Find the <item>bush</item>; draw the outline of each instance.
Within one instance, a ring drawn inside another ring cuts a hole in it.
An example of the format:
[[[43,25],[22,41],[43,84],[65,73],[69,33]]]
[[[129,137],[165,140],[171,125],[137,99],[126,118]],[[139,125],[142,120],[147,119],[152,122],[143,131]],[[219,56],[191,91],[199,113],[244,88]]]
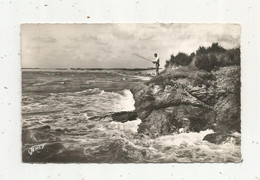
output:
[[[185,53],[180,52],[180,54],[179,52],[175,58],[175,61],[177,65],[186,66],[190,63],[190,61],[189,56]]]
[[[207,52],[210,53],[223,53],[227,50],[221,46],[217,43],[212,43],[212,45],[211,46],[207,48]]]
[[[204,46],[200,46],[198,50],[196,51],[196,55],[203,55],[211,53],[222,53],[226,52],[226,49],[221,46],[217,43],[212,43],[212,45],[206,48]]]
[[[237,49],[233,49],[227,50],[227,52],[225,53],[220,55],[218,62],[218,66],[221,67],[229,66],[234,65],[240,65],[240,48],[235,48]]]
[[[173,64],[174,59],[174,55],[172,54],[169,60],[166,60],[165,68],[169,67],[168,66]]]
[[[195,65],[200,69],[207,70],[205,71],[210,71],[215,68],[217,67],[221,67],[235,65],[240,65],[240,48],[230,49],[228,50],[224,48],[217,43],[212,43],[212,45],[206,48],[204,46],[200,46],[196,52],[196,56],[194,52],[189,55],[185,54],[187,53],[179,52],[176,56],[172,55],[171,55],[170,59],[166,61],[165,68],[166,68],[171,65],[182,66],[186,66],[190,64],[194,58],[194,56],[196,60]]]
[[[168,66],[173,64],[179,66],[185,66],[189,65],[195,55],[193,52],[189,57],[186,53],[179,52],[176,56],[172,55],[171,56],[170,60],[167,60],[165,66],[166,69]]]
[[[200,86],[205,85],[207,88],[214,85],[211,83],[213,82],[217,79],[216,78],[212,73],[206,72],[200,72],[200,74],[199,72],[195,78],[194,83],[193,81],[193,86],[197,86],[202,87]]]
[[[238,48],[234,49],[227,50],[229,51],[227,52],[229,57],[231,60],[232,65],[240,65],[241,60],[240,49],[241,48]]]
[[[195,56],[195,53],[193,51],[188,58],[189,64],[190,64]]]
[[[215,56],[216,55],[211,54],[209,55],[201,55],[197,56],[195,63],[195,66],[199,69],[205,70],[209,72],[217,67],[217,60]]]
[[[165,64],[165,68],[167,68],[169,66],[170,62],[169,60],[166,60]]]
[[[197,55],[207,54],[207,51],[205,47],[204,46],[200,46],[196,52],[196,56]]]
[[[223,67],[227,66],[231,63],[229,58],[227,54],[221,54],[218,59],[218,65],[219,67]]]

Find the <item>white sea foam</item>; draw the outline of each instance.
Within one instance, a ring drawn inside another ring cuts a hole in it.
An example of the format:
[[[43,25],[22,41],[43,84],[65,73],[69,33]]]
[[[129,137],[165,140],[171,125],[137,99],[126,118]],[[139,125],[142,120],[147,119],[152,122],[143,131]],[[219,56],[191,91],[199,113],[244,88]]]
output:
[[[118,111],[133,111],[135,108],[134,104],[135,102],[133,96],[133,95],[130,90],[125,89],[124,91],[123,89],[123,95],[120,96],[120,98],[119,102],[116,106],[118,109]]]
[[[213,130],[209,130],[208,128],[208,130],[197,132],[199,133],[195,132],[184,133],[169,135],[163,136],[156,139],[154,140],[156,141],[155,143],[165,146],[181,146],[182,144],[195,145],[197,144],[195,143],[201,142],[203,138],[204,137],[208,134],[210,134],[214,132]]]
[[[48,82],[42,82],[40,83],[36,83],[32,85],[34,86],[39,86],[44,85],[50,83]]]
[[[149,76],[134,76],[135,78],[140,79],[144,81],[147,81],[151,79],[151,77]]]
[[[140,121],[142,120],[138,119],[133,121],[128,121],[124,123],[118,122],[110,122],[110,128],[115,129],[119,131],[129,131],[135,133],[137,133],[138,127],[138,125],[142,122]]]

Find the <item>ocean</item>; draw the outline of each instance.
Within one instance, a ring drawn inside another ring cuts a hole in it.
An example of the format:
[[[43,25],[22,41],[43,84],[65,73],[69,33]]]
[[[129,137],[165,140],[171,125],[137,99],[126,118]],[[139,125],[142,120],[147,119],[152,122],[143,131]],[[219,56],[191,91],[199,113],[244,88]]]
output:
[[[196,132],[174,134],[153,138],[145,136],[141,136],[137,133],[138,125],[142,122],[138,118],[132,121],[128,121],[124,123],[112,121],[109,115],[116,112],[127,111],[132,111],[135,109],[133,96],[130,89],[150,79],[148,76],[141,76],[134,72],[129,73],[127,70],[80,70],[28,69],[22,71],[22,154],[23,162],[46,163],[66,163],[70,162],[81,163],[147,163],[192,162],[240,162],[241,158],[240,149],[240,145],[237,145],[231,140],[218,145],[202,140],[206,134],[213,133],[210,129],[196,133]],[[234,136],[241,136],[238,133]]]

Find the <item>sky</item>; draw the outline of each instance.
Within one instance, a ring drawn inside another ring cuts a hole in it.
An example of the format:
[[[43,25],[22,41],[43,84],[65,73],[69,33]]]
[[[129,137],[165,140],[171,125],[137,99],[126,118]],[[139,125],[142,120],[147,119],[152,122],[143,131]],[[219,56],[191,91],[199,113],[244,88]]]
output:
[[[188,54],[196,51],[199,46],[209,46],[215,41],[225,48],[229,49],[240,46],[240,26],[235,24],[161,24],[157,23],[147,24],[108,24],[23,24],[21,28],[21,42],[22,68],[144,68],[153,67],[152,63],[132,54],[137,54],[152,60],[154,60],[154,53],[158,53],[162,68],[166,60],[169,59],[171,54],[175,55],[179,52],[184,52]]]

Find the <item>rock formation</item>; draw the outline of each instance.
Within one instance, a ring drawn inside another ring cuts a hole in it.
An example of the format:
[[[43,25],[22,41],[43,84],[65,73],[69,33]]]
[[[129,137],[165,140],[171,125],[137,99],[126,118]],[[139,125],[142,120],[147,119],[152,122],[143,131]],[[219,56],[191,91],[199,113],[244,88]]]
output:
[[[178,69],[169,67],[163,72],[159,76],[155,77],[145,84],[138,86],[132,90],[134,97],[137,116],[143,121],[139,126],[138,132],[153,137],[174,133],[194,131],[198,132],[207,129],[213,129],[215,132],[228,134],[232,132],[240,132],[240,66],[229,66],[227,67],[223,67],[218,70],[210,72],[199,70],[192,70],[185,67],[182,67]]]

